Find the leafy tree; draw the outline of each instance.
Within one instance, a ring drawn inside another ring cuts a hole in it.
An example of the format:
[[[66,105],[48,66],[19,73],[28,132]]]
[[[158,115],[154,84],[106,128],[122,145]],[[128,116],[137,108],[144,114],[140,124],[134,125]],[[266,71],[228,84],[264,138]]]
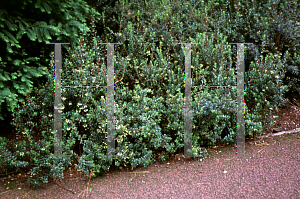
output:
[[[26,0],[12,0],[2,2],[0,6],[0,46],[3,46],[0,50],[0,118],[3,121],[15,107],[17,103],[24,100],[26,95],[32,91],[33,87],[43,85],[46,79],[46,71],[49,70],[50,53],[54,51],[54,45],[46,45],[46,43],[53,42],[69,42],[73,44],[78,44],[78,31],[84,28],[87,33],[89,30],[85,23],[88,16],[89,6],[82,0],[76,1],[64,0],[60,1],[56,0],[40,0],[36,1]],[[67,45],[62,45],[64,50]]]

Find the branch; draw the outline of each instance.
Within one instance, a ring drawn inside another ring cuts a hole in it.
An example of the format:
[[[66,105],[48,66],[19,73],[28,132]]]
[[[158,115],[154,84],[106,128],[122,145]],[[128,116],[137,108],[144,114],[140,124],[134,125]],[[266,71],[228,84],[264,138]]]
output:
[[[272,136],[276,136],[288,133],[299,133],[300,132],[300,128],[296,128],[296,129],[288,131],[283,131],[278,133],[270,134],[262,136],[257,137],[260,138]]]

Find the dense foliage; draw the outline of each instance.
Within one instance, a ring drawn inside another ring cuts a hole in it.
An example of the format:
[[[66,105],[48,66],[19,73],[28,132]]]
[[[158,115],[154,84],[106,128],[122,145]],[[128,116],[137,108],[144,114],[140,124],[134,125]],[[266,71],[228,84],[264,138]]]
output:
[[[26,95],[30,93],[34,87],[44,85],[46,72],[50,62],[49,55],[53,50],[53,46],[44,44],[51,42],[66,42],[77,43],[79,30],[83,30],[84,23],[89,7],[83,0],[76,1],[41,0],[34,2],[30,0],[23,0],[21,1],[5,1],[1,3],[0,8],[0,75],[0,119],[3,120],[8,116],[10,112],[14,110],[19,101],[24,101]]]
[[[192,85],[236,85],[236,46],[226,42],[255,42],[255,45],[245,45],[245,133],[247,137],[262,133],[265,124],[272,123],[271,113],[285,102],[283,94],[288,87],[282,83],[291,60],[298,62],[300,57],[295,53],[267,45],[276,41],[278,35],[273,35],[267,24],[273,23],[273,16],[287,16],[278,14],[278,5],[263,5],[274,9],[256,10],[262,4],[250,2],[246,5],[231,0],[229,7],[230,14],[220,11],[223,7],[212,0],[207,4],[191,1],[187,3],[183,2],[155,1],[130,3],[121,0],[114,7],[115,12],[121,13],[117,21],[120,27],[118,33],[106,26],[100,38],[94,33],[96,13],[91,9],[91,35],[82,28],[82,34],[78,40],[79,45],[72,45],[63,56],[63,85],[106,85],[106,46],[98,43],[121,42],[121,45],[115,45],[115,117],[116,157],[110,159],[106,157],[106,88],[64,88],[62,93],[63,111],[63,154],[73,155],[69,158],[46,158],[47,154],[53,153],[53,108],[54,104],[53,71],[47,70],[48,80],[44,86],[31,93],[23,107],[18,106],[19,110],[14,112],[15,119],[13,123],[18,128],[16,144],[12,145],[4,138],[0,137],[1,160],[0,167],[6,171],[29,168],[32,176],[29,180],[34,185],[47,182],[49,177],[63,178],[62,171],[72,164],[77,164],[76,169],[95,176],[109,170],[110,166],[129,165],[134,168],[140,165],[146,166],[154,161],[155,154],[152,152],[159,150],[161,160],[167,159],[170,154],[182,151],[184,144],[183,112],[184,108],[185,54],[183,45],[172,45],[179,42],[196,43],[192,45]],[[193,87],[192,92],[193,122],[193,154],[201,160],[205,157],[205,151],[199,146],[214,146],[218,142],[234,142],[236,134],[236,88],[200,88]],[[297,23],[297,9],[291,7],[289,17]],[[74,154],[72,149],[77,145],[82,147],[82,154]],[[290,36],[294,36],[299,30],[293,27]],[[291,22],[280,21],[287,27]],[[262,19],[265,24],[253,23]],[[106,21],[106,15],[102,13],[101,19]],[[293,41],[291,45],[296,46],[298,41]],[[54,69],[53,61],[48,67]],[[242,28],[248,23],[246,31]],[[271,51],[266,54],[265,49]],[[239,9],[244,11],[240,14]]]

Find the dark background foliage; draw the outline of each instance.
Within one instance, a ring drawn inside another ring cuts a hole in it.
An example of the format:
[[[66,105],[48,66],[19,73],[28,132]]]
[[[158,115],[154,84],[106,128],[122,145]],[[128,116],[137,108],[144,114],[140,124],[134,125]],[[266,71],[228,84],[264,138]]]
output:
[[[38,62],[31,61],[29,67],[35,69],[41,66],[46,66],[47,70],[51,70],[49,67],[50,57],[50,53],[54,51],[54,45],[46,45],[46,40],[44,32],[36,32],[43,40],[31,40],[27,34],[30,34],[34,26],[40,30],[44,28],[48,30],[51,37],[50,42],[61,42],[65,43],[78,44],[78,31],[80,27],[76,24],[72,24],[73,21],[78,21],[80,25],[86,20],[88,25],[92,21],[84,13],[88,11],[84,1],[76,1],[76,3],[69,1],[46,0],[34,2],[25,0],[21,1],[6,1],[0,4],[1,16],[1,33],[9,40],[0,39],[1,69],[9,73],[20,71],[22,76],[27,73],[21,70],[22,65],[16,66],[13,60],[21,60],[30,57],[39,58]],[[15,81],[0,81],[4,83],[4,87],[0,88],[3,93],[3,88],[8,88],[11,92],[10,97],[20,105],[20,101],[24,101],[25,97],[32,89],[44,85],[48,78],[45,74],[37,78],[30,74],[27,82],[23,82],[18,79],[17,85],[25,85],[25,94],[22,93],[14,88]],[[0,115],[3,119],[0,119],[1,135],[9,134],[16,129],[10,123],[13,118],[11,109],[16,106],[9,105],[2,92],[1,100],[5,100],[0,104],[1,110]],[[103,12],[109,16],[116,16],[112,9],[115,1],[85,1],[92,7],[96,5],[99,13]],[[110,27],[112,30],[117,31],[116,21],[114,23],[110,17],[105,21],[95,21],[97,31],[98,35],[104,35],[104,27]],[[14,41],[17,33],[23,31],[27,33],[17,40],[21,48],[13,47]],[[13,53],[8,53],[5,45],[12,45]],[[69,45],[63,45],[62,52],[63,57],[67,54],[66,47]],[[45,21],[48,25],[42,26],[36,22]],[[60,27],[53,32],[51,27]],[[66,31],[66,34],[59,33],[58,30]],[[62,12],[62,9],[67,9],[69,12]],[[6,30],[11,36],[6,35]],[[16,93],[17,97],[11,96]],[[62,25],[58,26],[58,21]],[[8,56],[12,59],[9,61]],[[79,13],[84,15],[81,17]],[[26,28],[25,22],[28,24]],[[50,24],[51,19],[53,24]],[[11,29],[15,26],[16,29]],[[32,81],[32,84],[28,81]]]

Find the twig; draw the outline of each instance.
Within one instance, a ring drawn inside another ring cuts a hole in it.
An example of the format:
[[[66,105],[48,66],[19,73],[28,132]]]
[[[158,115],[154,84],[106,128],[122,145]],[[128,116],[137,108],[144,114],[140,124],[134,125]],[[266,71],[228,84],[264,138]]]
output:
[[[64,189],[66,189],[68,191],[73,192],[71,193],[76,194],[76,192],[67,188],[66,188],[61,185],[55,180],[53,181],[58,184],[58,185]]]
[[[11,190],[5,191],[0,193],[1,194],[11,191],[13,189],[9,189]]]
[[[129,172],[132,173],[151,173],[148,171],[141,171],[139,172]]]
[[[211,184],[207,182],[203,182],[205,183],[196,183],[199,184]]]
[[[29,194],[32,190],[31,190],[25,194],[24,198]]]
[[[18,177],[13,177],[9,176],[11,177],[1,177],[0,180],[4,180],[8,179],[12,180],[20,178]]]
[[[86,191],[88,195],[88,189],[91,178],[91,174],[90,167],[89,165],[90,177],[90,178],[87,184],[87,186],[85,190],[81,191],[81,193],[77,196],[79,197],[82,193],[82,191],[84,196]]]
[[[260,145],[269,145],[269,144],[265,142],[263,143],[255,144],[259,146]]]
[[[260,150],[259,149],[258,154],[261,150],[265,149],[264,148]]]
[[[278,133],[270,134],[262,136],[257,137],[260,138],[272,136],[276,136],[288,133],[296,133],[300,132],[300,128],[296,128],[296,129],[288,131],[283,131]]]
[[[15,172],[12,172],[5,174],[0,173],[0,176],[7,176],[11,174],[16,174],[17,172],[18,171],[13,171]]]
[[[131,180],[136,177],[136,174],[134,177],[130,178],[128,182],[129,182],[133,181]]]

